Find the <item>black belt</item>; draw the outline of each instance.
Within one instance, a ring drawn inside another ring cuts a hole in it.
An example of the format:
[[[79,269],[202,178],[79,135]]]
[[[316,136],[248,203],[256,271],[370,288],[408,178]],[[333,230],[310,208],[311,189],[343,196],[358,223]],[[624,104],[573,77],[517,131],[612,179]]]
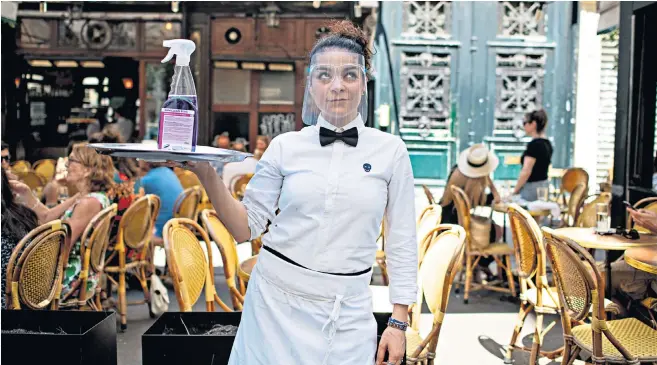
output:
[[[340,276],[358,276],[367,273],[373,269],[370,267],[364,270],[358,272],[352,273],[331,273],[314,270],[308,268],[297,263],[281,253],[267,246],[262,245],[262,248],[278,257],[279,258],[293,265],[309,270],[319,272],[325,274]]]

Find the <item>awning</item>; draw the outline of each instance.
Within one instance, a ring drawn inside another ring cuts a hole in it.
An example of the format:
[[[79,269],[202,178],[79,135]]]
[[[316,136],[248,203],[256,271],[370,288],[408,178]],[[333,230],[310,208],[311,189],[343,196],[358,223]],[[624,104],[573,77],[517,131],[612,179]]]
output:
[[[600,15],[598,26],[597,34],[602,34],[610,32],[614,30],[618,27],[620,16],[620,1],[597,1],[597,11]]]

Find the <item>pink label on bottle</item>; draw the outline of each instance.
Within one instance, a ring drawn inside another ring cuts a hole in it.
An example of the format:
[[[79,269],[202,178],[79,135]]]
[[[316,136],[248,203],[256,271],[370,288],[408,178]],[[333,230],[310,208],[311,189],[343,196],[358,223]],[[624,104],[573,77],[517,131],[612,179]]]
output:
[[[194,126],[195,120],[194,116],[195,112],[192,110],[186,110],[162,108],[161,110],[158,140],[158,149],[177,151],[193,151]]]

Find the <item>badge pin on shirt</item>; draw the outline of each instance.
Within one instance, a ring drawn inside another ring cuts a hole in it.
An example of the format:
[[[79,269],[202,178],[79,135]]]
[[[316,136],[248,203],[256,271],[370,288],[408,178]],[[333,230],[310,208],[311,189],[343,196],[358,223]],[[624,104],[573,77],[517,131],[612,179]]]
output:
[[[366,172],[370,172],[371,170],[371,165],[369,163],[365,163],[363,166],[364,171]]]

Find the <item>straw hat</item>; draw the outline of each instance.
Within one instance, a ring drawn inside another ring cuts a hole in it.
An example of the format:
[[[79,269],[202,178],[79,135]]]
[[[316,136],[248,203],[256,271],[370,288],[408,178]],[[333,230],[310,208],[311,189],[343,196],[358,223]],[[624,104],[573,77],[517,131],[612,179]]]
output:
[[[496,169],[499,163],[498,157],[483,144],[476,144],[461,152],[458,161],[458,169],[466,176],[472,178],[477,178],[487,176]]]

